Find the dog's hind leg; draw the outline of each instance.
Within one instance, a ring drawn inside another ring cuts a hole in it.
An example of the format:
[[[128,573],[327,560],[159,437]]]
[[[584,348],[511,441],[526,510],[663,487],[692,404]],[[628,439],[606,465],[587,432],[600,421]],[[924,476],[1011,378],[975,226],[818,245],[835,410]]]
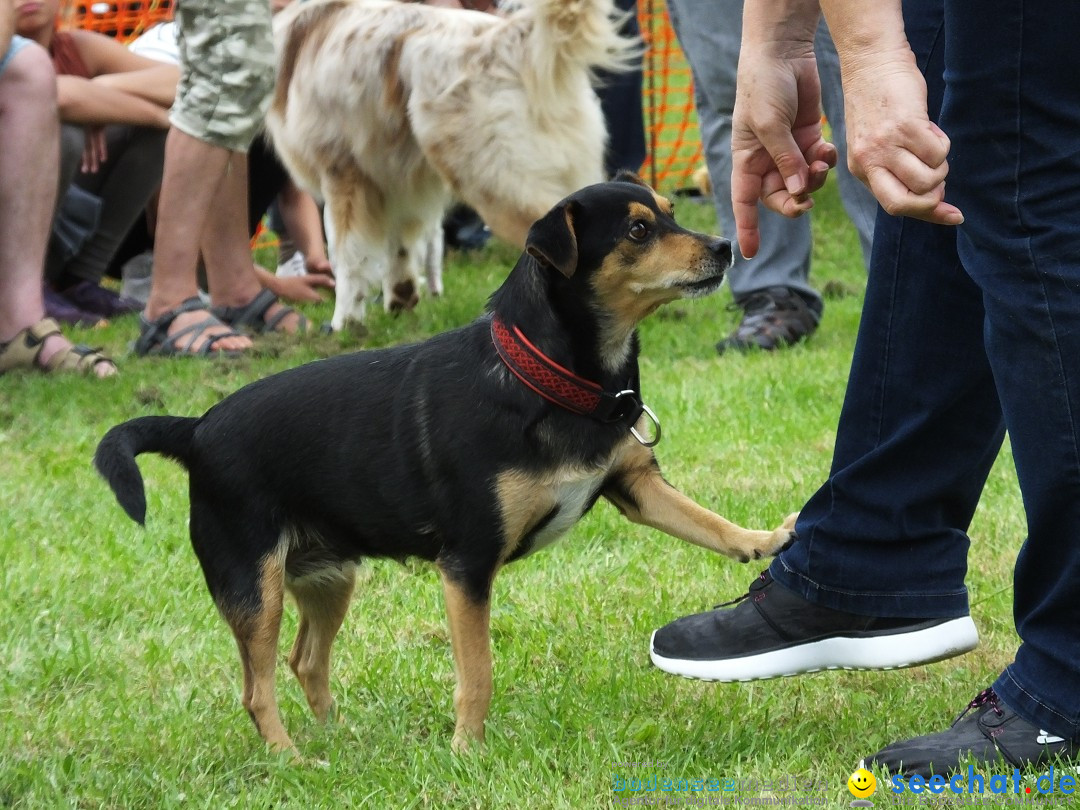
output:
[[[262,506],[244,504],[217,485],[201,484],[192,474],[190,528],[192,544],[203,570],[209,590],[220,612],[233,631],[243,667],[243,703],[261,735],[274,751],[295,751],[295,747],[282,724],[275,695],[275,667],[284,593],[284,549],[279,530],[259,516],[265,511]]]
[[[283,563],[276,553],[264,558],[258,568],[255,599],[238,599],[218,595],[218,604],[236,639],[243,667],[244,680],[243,703],[261,735],[275,752],[292,752],[295,756],[296,750],[282,723],[275,693],[275,668],[281,619],[283,610],[284,572]]]
[[[484,738],[484,725],[491,701],[493,686],[490,640],[490,609],[489,588],[480,595],[444,568],[440,567],[451,635],[457,683],[454,698],[456,722],[452,745],[454,751],[466,750],[472,742],[482,742]]]
[[[287,588],[296,600],[300,614],[299,630],[288,661],[303,689],[313,713],[321,723],[327,720],[333,704],[329,686],[330,659],[332,644],[344,620],[355,584],[355,564],[346,561],[339,568],[325,569],[303,577],[287,580]]]

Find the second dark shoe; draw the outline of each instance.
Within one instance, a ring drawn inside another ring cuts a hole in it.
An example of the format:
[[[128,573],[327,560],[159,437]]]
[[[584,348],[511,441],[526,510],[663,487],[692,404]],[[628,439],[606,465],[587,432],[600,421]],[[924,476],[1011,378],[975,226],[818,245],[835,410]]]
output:
[[[823,607],[776,583],[767,570],[752,584],[746,596],[711,611],[683,617],[654,632],[651,645],[651,661],[662,670],[687,677],[717,681],[743,681],[778,677],[830,669],[884,670],[929,663],[958,655],[975,648],[979,637],[970,616],[951,619],[881,618],[858,615]]]
[[[1076,764],[1080,761],[1080,741],[1065,739],[1021,718],[1000,699],[992,688],[978,694],[945,731],[895,743],[878,752],[866,762],[866,766],[886,768],[890,773],[906,776],[919,775],[927,778],[936,773],[944,775],[960,771],[971,760],[984,765],[991,765],[1004,761],[1011,768],[1045,767],[1055,763]]]
[[[92,281],[84,280],[62,290],[60,294],[80,310],[106,318],[110,318],[137,313],[143,308],[142,304],[132,299],[126,298]]]
[[[799,293],[787,287],[770,287],[755,292],[736,302],[744,313],[740,323],[733,333],[716,344],[717,351],[723,353],[729,349],[743,351],[755,348],[771,350],[798,342],[814,332],[820,319],[820,311],[816,311]]]

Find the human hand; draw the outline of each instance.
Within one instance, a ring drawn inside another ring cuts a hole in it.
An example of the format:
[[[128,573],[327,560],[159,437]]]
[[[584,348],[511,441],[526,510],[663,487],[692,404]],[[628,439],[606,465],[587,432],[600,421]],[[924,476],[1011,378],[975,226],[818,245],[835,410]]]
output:
[[[837,158],[836,148],[824,140],[821,124],[820,87],[812,41],[774,47],[744,48],[740,58],[732,138],[732,201],[736,224],[736,237],[742,254],[748,258],[756,255],[760,244],[757,204],[759,200],[769,209],[794,218],[813,207],[812,193],[824,184],[829,169],[835,166]]]
[[[939,224],[957,225],[963,222],[963,214],[958,208],[944,201],[945,181],[949,169],[947,158],[950,146],[949,137],[927,116],[926,85],[910,50],[905,48],[891,53],[860,53],[849,61],[844,90],[849,151],[848,160],[852,173],[867,185],[887,213],[897,216],[907,216]]]
[[[317,303],[323,300],[318,289],[334,289],[336,282],[332,277],[321,273],[309,273],[299,276],[279,277],[265,270],[258,274],[264,286],[271,290],[279,299],[295,302],[308,302]]]
[[[104,128],[100,126],[84,125],[85,142],[81,167],[81,171],[85,173],[96,173],[100,167],[107,159],[107,149]]]
[[[322,256],[305,256],[305,266],[308,274],[316,274],[333,277],[334,275],[331,263],[325,255]]]

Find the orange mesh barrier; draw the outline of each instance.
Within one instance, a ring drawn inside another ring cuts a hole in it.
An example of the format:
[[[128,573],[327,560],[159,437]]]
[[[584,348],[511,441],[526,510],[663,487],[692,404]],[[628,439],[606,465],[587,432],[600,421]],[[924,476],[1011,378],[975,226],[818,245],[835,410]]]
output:
[[[71,2],[67,0],[62,5],[61,15],[66,28],[77,28],[95,31],[127,41],[133,39],[157,23],[170,20],[173,14],[174,0],[127,0]]]
[[[666,191],[691,186],[691,175],[704,161],[693,98],[693,84],[690,67],[678,43],[671,25],[664,0],[638,0],[638,14],[642,35],[647,48],[644,60],[643,104],[648,150],[648,156],[642,168],[642,176],[655,188]]]

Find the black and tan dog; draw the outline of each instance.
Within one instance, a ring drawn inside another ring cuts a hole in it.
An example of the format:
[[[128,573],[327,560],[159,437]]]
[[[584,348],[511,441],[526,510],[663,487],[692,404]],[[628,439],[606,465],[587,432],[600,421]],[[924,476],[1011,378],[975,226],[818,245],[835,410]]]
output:
[[[421,557],[435,562],[443,578],[457,677],[455,749],[482,738],[492,689],[488,602],[493,578],[502,565],[537,550],[568,530],[603,496],[628,518],[741,561],[775,553],[792,539],[793,516],[774,532],[745,530],[694,503],[663,480],[650,446],[659,426],[639,398],[636,323],[665,302],[716,291],[732,258],[729,242],[684,230],[672,218],[671,204],[632,176],[586,188],[568,197],[532,227],[526,251],[490,302],[490,313],[469,325],[415,345],[358,353],[315,362],[248,385],[198,418],[155,416],[133,419],[107,432],[94,459],[128,515],[142,524],[147,507],[136,455],[156,451],[181,462],[190,472],[190,534],[211,594],[237,639],[244,672],[243,701],[261,734],[275,750],[294,749],[279,716],[274,690],[275,661],[285,591],[294,595],[300,611],[299,633],[288,659],[317,718],[325,720],[332,703],[329,687],[330,651],[353,591],[355,563],[362,557]],[[297,419],[317,401],[318,419]]]

